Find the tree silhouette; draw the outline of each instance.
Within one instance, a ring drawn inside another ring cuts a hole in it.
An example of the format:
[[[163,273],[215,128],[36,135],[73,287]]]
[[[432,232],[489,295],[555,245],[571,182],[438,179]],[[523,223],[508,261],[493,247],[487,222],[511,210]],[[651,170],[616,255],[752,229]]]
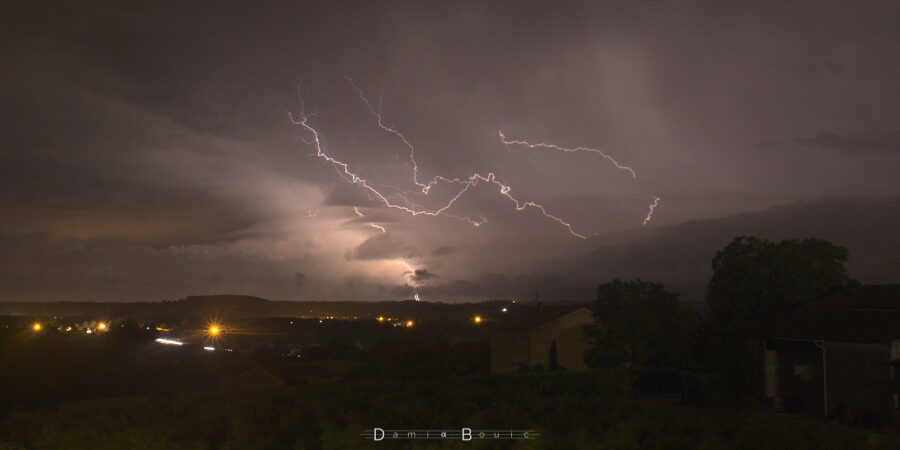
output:
[[[638,280],[624,282],[617,279],[599,286],[597,300],[595,304],[595,323],[586,330],[592,347],[586,354],[585,363],[592,367],[611,367],[623,364],[644,367],[655,367],[679,365],[689,359],[696,333],[698,318],[679,303],[677,294],[667,291],[662,284]]]
[[[848,258],[847,249],[820,239],[786,240],[776,243],[752,237],[738,237],[716,255],[712,262],[713,274],[708,286],[707,300],[713,320],[724,326],[734,325],[751,317],[763,316],[776,312],[793,310],[807,303],[860,284],[848,276],[844,264]]]

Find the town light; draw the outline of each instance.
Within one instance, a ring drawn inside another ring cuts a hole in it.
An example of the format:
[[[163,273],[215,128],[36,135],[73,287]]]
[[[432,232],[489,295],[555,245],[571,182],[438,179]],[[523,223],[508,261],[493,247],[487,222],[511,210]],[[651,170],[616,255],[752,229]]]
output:
[[[482,318],[479,316],[475,316],[473,319],[473,321],[477,324],[482,322]]]
[[[211,325],[209,328],[209,334],[214,335],[214,336],[219,334],[221,330],[220,330],[219,326],[215,325]]]
[[[378,322],[384,322],[385,318],[382,316],[378,316],[377,318]]]
[[[33,330],[37,332],[38,331],[40,331],[42,327],[40,323],[34,323],[33,326]]]
[[[408,327],[412,327],[414,324],[415,323],[411,320],[410,320],[406,322],[406,326]]]
[[[107,329],[107,325],[106,324],[101,322],[101,323],[98,324],[98,329],[101,330],[105,330]]]

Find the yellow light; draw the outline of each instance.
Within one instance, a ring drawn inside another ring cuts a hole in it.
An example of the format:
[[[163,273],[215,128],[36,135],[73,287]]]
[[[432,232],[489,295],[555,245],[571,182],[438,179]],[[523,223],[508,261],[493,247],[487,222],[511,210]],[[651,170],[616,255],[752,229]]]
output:
[[[482,318],[479,316],[475,316],[473,320],[474,320],[475,323],[480,323],[482,322]]]
[[[68,332],[72,330],[72,327],[67,327],[66,330]]]
[[[34,323],[33,328],[34,331],[40,331],[42,327],[40,323]]]
[[[406,326],[408,327],[412,327],[414,324],[415,323],[411,320],[410,320],[406,322]]]
[[[209,330],[210,334],[215,335],[217,335],[220,331],[219,327],[214,325],[209,328]]]
[[[501,311],[505,313],[507,312],[507,308],[505,306]]]
[[[104,323],[99,323],[98,325],[98,329],[102,330],[106,330],[107,329],[107,325]]]
[[[382,322],[386,319],[382,316],[380,316],[376,319],[380,322]]]

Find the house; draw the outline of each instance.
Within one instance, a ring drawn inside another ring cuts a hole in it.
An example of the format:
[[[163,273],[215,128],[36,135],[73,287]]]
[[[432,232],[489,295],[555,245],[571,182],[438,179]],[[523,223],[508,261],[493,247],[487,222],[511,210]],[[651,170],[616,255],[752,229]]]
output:
[[[534,308],[524,311],[497,323],[492,327],[491,340],[491,374],[514,372],[528,368],[537,369],[555,369],[578,370],[587,368],[584,362],[584,353],[588,346],[584,333],[584,327],[593,323],[593,316],[590,310],[582,306],[540,305]]]
[[[809,304],[794,312],[778,314],[754,326],[753,334],[762,339],[764,382],[764,396],[777,408],[792,412],[842,418],[853,422],[874,425],[898,420],[900,403],[900,303],[900,284],[863,287]]]

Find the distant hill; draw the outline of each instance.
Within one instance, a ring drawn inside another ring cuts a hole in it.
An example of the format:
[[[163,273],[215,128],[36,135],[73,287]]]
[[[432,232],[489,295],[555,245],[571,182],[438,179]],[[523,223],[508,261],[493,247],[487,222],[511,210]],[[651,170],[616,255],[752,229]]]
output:
[[[98,320],[114,320],[130,318],[140,320],[157,320],[161,318],[177,318],[211,320],[216,319],[239,318],[300,317],[313,318],[330,317],[336,319],[374,319],[378,317],[417,321],[434,320],[469,320],[476,315],[500,318],[504,307],[509,314],[528,306],[504,300],[499,300],[476,303],[440,303],[405,301],[361,302],[336,301],[318,302],[274,301],[257,297],[241,295],[209,295],[205,296],[192,296],[176,301],[120,303],[74,302],[0,302],[0,315],[88,317]]]

